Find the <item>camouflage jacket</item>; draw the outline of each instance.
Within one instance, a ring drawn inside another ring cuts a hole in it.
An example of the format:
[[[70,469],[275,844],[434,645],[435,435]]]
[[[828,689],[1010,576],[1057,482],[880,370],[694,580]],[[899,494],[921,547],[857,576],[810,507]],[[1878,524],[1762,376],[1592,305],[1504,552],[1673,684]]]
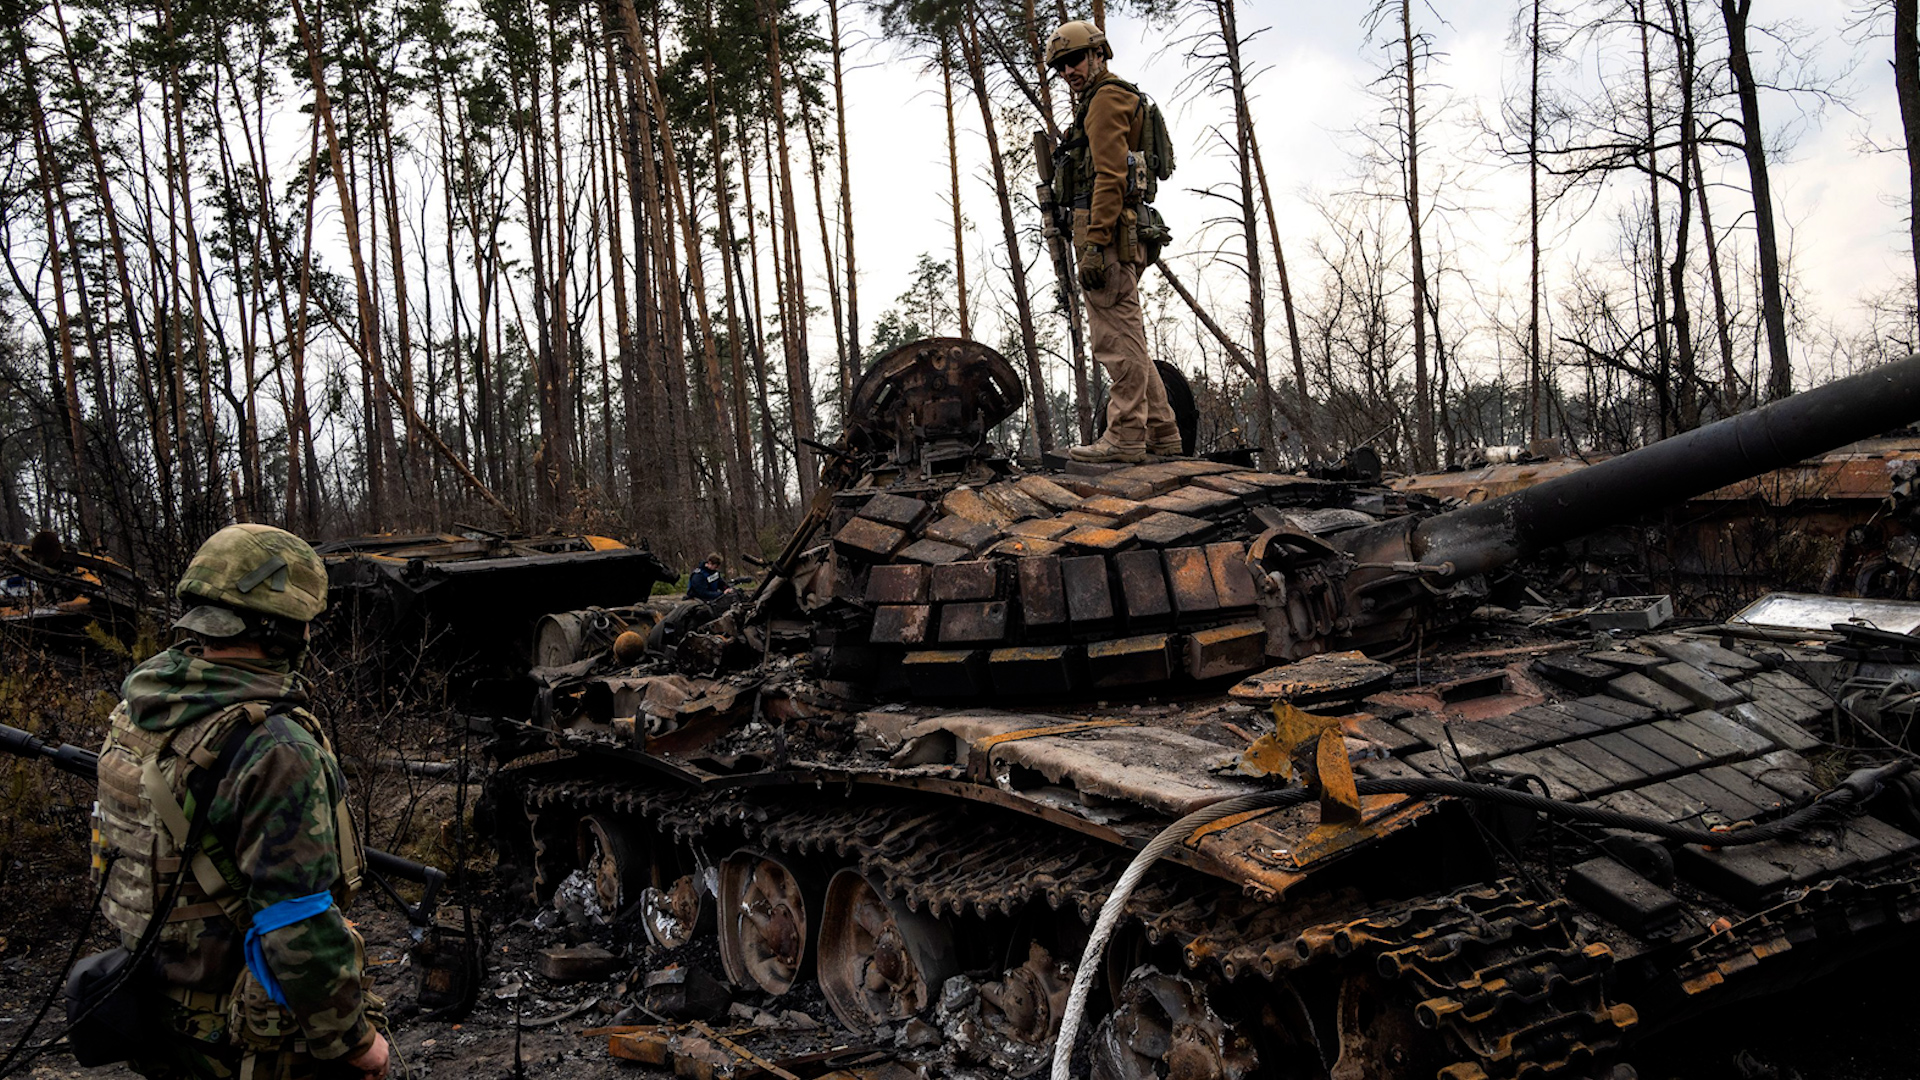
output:
[[[314,1057],[328,1059],[356,1053],[372,1043],[373,1031],[365,1016],[362,949],[339,906],[347,900],[334,809],[346,788],[334,755],[295,717],[277,711],[250,729],[207,810],[209,831],[226,847],[244,883],[245,910],[255,914],[279,902],[331,891],[337,902],[317,915],[262,935],[266,963],[283,989],[288,1015]],[[299,704],[307,700],[303,679],[284,662],[202,659],[195,649],[175,647],[137,666],[122,685],[123,701],[112,722],[150,733],[176,732],[240,703]],[[171,986],[221,995],[233,994],[244,977],[243,929],[218,913],[168,923],[155,953],[163,980]]]

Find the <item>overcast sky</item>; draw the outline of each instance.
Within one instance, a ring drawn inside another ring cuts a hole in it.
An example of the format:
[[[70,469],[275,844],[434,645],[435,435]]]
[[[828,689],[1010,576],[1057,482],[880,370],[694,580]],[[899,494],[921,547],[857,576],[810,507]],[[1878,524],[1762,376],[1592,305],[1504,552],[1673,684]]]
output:
[[[1776,218],[1792,251],[1801,308],[1817,318],[1854,322],[1861,296],[1893,285],[1911,266],[1906,239],[1904,157],[1863,150],[1865,135],[1897,147],[1898,117],[1887,60],[1889,43],[1846,30],[1858,0],[1761,0],[1754,21],[1793,17],[1824,73],[1855,68],[1844,84],[1850,106],[1807,117],[1802,103],[1774,93],[1761,98],[1769,135],[1792,134],[1793,146],[1774,163]],[[1367,87],[1387,60],[1379,43],[1367,41],[1359,2],[1242,5],[1242,33],[1265,27],[1246,47],[1247,62],[1261,69],[1255,88],[1255,120],[1298,293],[1312,268],[1307,241],[1322,229],[1313,198],[1352,187],[1357,128],[1372,122],[1382,106]],[[920,74],[890,43],[870,39],[850,54],[848,106],[863,320],[867,327],[894,300],[920,252],[949,257],[945,140],[937,75]],[[1415,16],[1440,55],[1428,75],[1434,103],[1449,98],[1448,122],[1429,131],[1422,178],[1453,176],[1450,199],[1464,208],[1446,218],[1454,249],[1480,295],[1526,295],[1525,169],[1491,170],[1474,132],[1480,116],[1496,117],[1503,88],[1520,80],[1519,60],[1509,43],[1514,4],[1442,4]],[[1172,250],[1192,253],[1199,223],[1227,206],[1193,191],[1230,178],[1225,156],[1205,146],[1207,127],[1227,116],[1222,96],[1178,93],[1188,69],[1178,29],[1115,16],[1108,27],[1117,53],[1113,68],[1161,100],[1181,151],[1180,169],[1158,203],[1178,234]],[[973,253],[997,244],[1000,233],[976,105],[965,99],[961,113],[964,205],[971,225],[970,277],[988,272]],[[1615,240],[1611,215],[1602,210],[1576,226],[1561,220],[1552,255],[1555,272],[1610,255]],[[1724,229],[1746,200],[1744,169],[1736,167],[1717,196],[1715,226]],[[1013,178],[1016,190],[1031,190],[1031,173]],[[1576,81],[1591,73],[1569,68],[1556,76]]]

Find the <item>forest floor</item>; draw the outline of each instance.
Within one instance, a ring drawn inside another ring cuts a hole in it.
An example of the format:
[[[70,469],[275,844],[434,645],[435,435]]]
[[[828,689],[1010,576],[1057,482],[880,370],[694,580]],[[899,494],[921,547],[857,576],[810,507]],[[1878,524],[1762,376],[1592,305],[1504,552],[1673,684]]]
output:
[[[370,888],[351,912],[366,940],[378,992],[388,1002],[397,1080],[516,1080],[527,1077],[579,1080],[656,1080],[672,1072],[615,1058],[599,1028],[651,1022],[642,1008],[644,976],[680,962],[725,982],[709,945],[665,954],[629,924],[571,926],[556,909],[535,910],[492,891],[475,898],[472,916],[486,959],[474,1009],[456,1021],[424,1019],[417,1005],[407,921]],[[1780,998],[1739,1004],[1663,1032],[1635,1047],[1632,1059],[1642,1080],[1899,1080],[1920,1076],[1920,979],[1920,949],[1873,958]],[[86,810],[92,785],[27,762],[0,764],[0,1063],[7,1060],[51,995],[51,1010],[30,1034],[35,1045],[60,1032],[59,984],[94,899],[85,877]],[[838,1028],[817,989],[810,984],[798,1001],[734,992],[711,1023],[720,1032],[781,1024],[793,1029],[783,1039],[819,1048],[860,1042]],[[449,784],[372,783],[374,820],[411,820],[439,825],[375,838],[386,846],[418,854],[457,817]],[[562,984],[540,975],[543,951],[594,943],[614,954],[606,977]],[[124,1065],[80,1069],[62,1044],[31,1060],[25,1074],[38,1080],[117,1080],[134,1075]],[[111,945],[95,919],[83,953]],[[492,879],[483,857],[474,859],[475,878]],[[77,726],[59,736],[81,742],[86,733]]]
[[[555,983],[538,976],[539,953],[580,939],[563,928],[544,928],[523,917],[498,922],[487,935],[488,966],[474,1011],[457,1021],[421,1019],[413,1005],[412,973],[406,961],[407,923],[388,906],[362,898],[354,915],[367,940],[378,991],[390,1004],[397,1080],[515,1080],[526,1077],[578,1080],[656,1080],[672,1072],[620,1060],[609,1053],[607,1037],[588,1032],[616,1023],[647,1021],[627,1008],[637,996],[635,976],[659,965],[658,951],[602,928],[597,937],[613,951],[627,950],[616,974],[598,981]],[[1842,972],[1786,999],[1745,1004],[1664,1033],[1640,1047],[1632,1057],[1642,1080],[1893,1080],[1920,1076],[1920,988],[1909,975],[1920,955],[1882,957],[1870,966]],[[15,891],[4,911],[5,943],[0,955],[0,1046],[11,1049],[61,974],[75,934],[74,909],[44,907]],[[120,1080],[135,1075],[123,1065],[81,1069],[58,1047],[34,1060],[25,1074],[35,1080]],[[799,1005],[824,1025],[819,1035],[831,1037],[832,1016],[817,995]],[[34,1035],[36,1043],[59,1030],[60,1005],[57,1001]],[[744,995],[738,1013],[753,1014],[749,1004],[774,1005],[757,995]],[[751,1026],[750,1019],[715,1020],[715,1028]],[[43,892],[59,891],[50,878],[37,877]]]

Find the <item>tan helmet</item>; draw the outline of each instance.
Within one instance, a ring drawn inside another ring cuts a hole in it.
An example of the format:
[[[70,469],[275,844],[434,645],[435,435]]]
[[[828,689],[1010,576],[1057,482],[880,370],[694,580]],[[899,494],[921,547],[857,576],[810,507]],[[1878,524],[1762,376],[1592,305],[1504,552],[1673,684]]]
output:
[[[214,637],[233,637],[245,632],[246,624],[232,609],[248,610],[300,623],[309,622],[325,610],[328,581],[324,562],[304,540],[280,528],[243,522],[221,529],[200,545],[175,590],[181,601],[203,601],[184,615],[175,625]]]
[[[1045,62],[1048,67],[1053,67],[1059,58],[1079,51],[1097,49],[1102,57],[1111,59],[1113,52],[1104,32],[1090,21],[1076,20],[1064,23],[1054,30],[1048,39],[1045,54]]]

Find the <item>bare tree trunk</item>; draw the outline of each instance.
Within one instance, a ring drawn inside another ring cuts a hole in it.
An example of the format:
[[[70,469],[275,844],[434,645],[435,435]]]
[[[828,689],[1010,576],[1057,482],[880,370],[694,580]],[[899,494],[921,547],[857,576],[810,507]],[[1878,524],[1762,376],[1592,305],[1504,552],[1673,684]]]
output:
[[[1656,388],[1661,400],[1659,433],[1663,438],[1684,425],[1674,401],[1674,356],[1670,337],[1667,289],[1662,277],[1665,248],[1657,152],[1659,134],[1656,123],[1651,75],[1652,63],[1646,0],[1636,0],[1634,12],[1640,38],[1645,140],[1651,233],[1649,239],[1649,286],[1652,298],[1657,370]]]
[[[1248,146],[1254,167],[1273,251],[1295,380],[1298,412],[1295,422],[1310,455],[1326,458],[1331,456],[1318,434],[1313,419],[1313,410],[1296,310],[1284,251],[1278,231],[1277,220],[1254,124],[1249,115],[1247,127]]]
[[[1754,204],[1758,262],[1762,299],[1762,316],[1766,331],[1770,363],[1767,390],[1769,400],[1777,400],[1792,394],[1792,375],[1785,325],[1783,289],[1768,170],[1756,86],[1746,39],[1752,0],[1722,0],[1720,5],[1728,36],[1729,62],[1741,108],[1744,151]]]
[[[291,0],[296,27],[306,54],[315,95],[314,107],[324,132],[341,207],[342,224],[346,232],[349,257],[353,269],[360,326],[359,352],[362,365],[373,385],[369,412],[385,418],[385,380],[380,351],[380,321],[369,290],[367,269],[359,234],[359,215],[345,166],[322,65],[323,52],[317,28],[309,26],[301,0]],[[390,432],[382,438],[384,418],[368,434],[368,491],[370,519],[378,525],[389,520],[380,444],[390,440]]]
[[[1050,405],[1043,376],[1027,286],[1025,260],[1019,242],[1011,205],[1011,198],[993,116],[985,67],[981,54],[976,21],[979,13],[971,10],[962,27],[962,57],[967,66],[982,119],[1001,217],[1018,322],[1027,363],[1030,417],[1037,432],[1039,446],[1043,452],[1052,450],[1054,443]]]
[[[1893,0],[1893,62],[1895,87],[1901,116],[1909,174],[1909,238],[1915,273],[1915,317],[1920,320],[1920,29],[1915,28],[1920,19],[1920,0]],[[1920,349],[1920,336],[1915,336],[1913,348]]]
[[[1528,342],[1529,442],[1537,442],[1541,438],[1540,405],[1542,374],[1540,319],[1541,293],[1541,261],[1539,183],[1539,140],[1541,65],[1540,25],[1541,21],[1541,0],[1533,0],[1529,38],[1529,108],[1528,157],[1529,179],[1529,305]]]
[[[1414,38],[1411,27],[1410,0],[1400,0],[1406,100],[1405,162],[1407,178],[1405,203],[1409,222],[1415,373],[1415,462],[1418,467],[1431,468],[1436,462],[1434,402],[1428,376],[1428,360],[1425,324],[1427,281],[1422,239],[1422,221],[1418,164],[1419,129],[1418,124]]]
[[[833,62],[834,109],[836,118],[838,162],[840,185],[840,215],[843,228],[846,272],[847,362],[856,380],[863,369],[857,301],[857,285],[853,212],[850,184],[849,156],[843,81],[843,48],[838,13],[840,0],[827,0]]]
[[[787,332],[783,336],[794,439],[794,450],[802,503],[811,501],[818,482],[819,470],[810,443],[816,431],[806,335],[805,303],[797,238],[798,229],[791,180],[791,158],[786,134],[785,101],[778,5],[762,0],[762,9],[769,35],[768,62],[772,108],[778,119],[774,124],[779,168],[780,235],[787,253],[786,291],[783,300],[790,313]]]
[[[948,42],[943,38],[940,45],[939,59],[943,83],[943,101],[949,153],[950,199],[952,218],[959,329],[959,337],[972,339],[970,306],[967,291],[962,208],[953,94],[951,52]]]
[[[1279,458],[1274,422],[1276,403],[1266,341],[1266,309],[1264,276],[1260,259],[1252,167],[1251,126],[1233,0],[1216,0],[1215,7],[1234,102],[1235,146],[1248,299],[1248,317],[1259,406],[1258,430],[1260,443],[1272,466]]]

